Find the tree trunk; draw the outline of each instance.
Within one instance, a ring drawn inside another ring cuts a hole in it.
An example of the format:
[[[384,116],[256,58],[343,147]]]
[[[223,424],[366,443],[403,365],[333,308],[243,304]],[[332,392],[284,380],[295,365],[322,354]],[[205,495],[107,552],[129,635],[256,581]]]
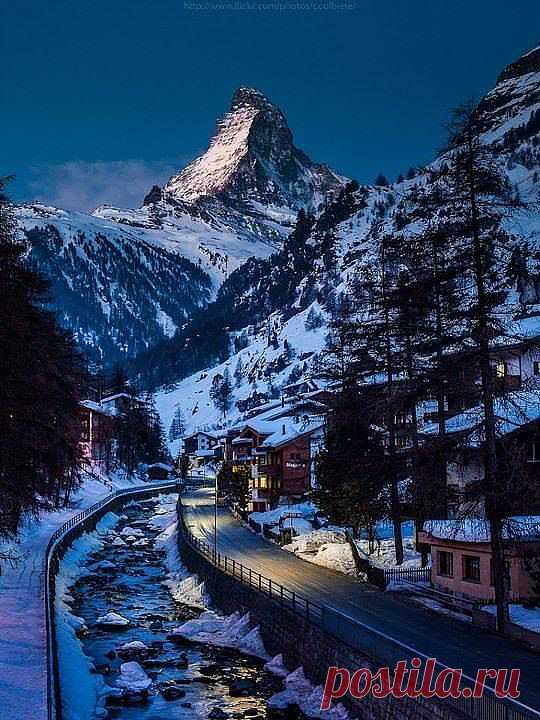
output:
[[[488,311],[485,283],[484,257],[485,249],[482,243],[477,203],[474,158],[474,147],[470,136],[468,142],[469,195],[471,210],[471,226],[473,239],[474,265],[478,307],[479,353],[484,414],[484,459],[486,515],[490,526],[493,576],[497,614],[497,630],[504,635],[505,626],[509,616],[505,577],[505,562],[501,520],[497,489],[496,427],[494,405],[493,377],[490,362]]]

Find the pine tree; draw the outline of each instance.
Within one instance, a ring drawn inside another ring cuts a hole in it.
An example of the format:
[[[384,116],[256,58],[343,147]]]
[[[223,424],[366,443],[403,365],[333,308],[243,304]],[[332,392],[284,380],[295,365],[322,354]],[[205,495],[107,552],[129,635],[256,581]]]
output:
[[[244,370],[241,357],[239,357],[238,360],[234,373],[235,382],[237,387],[242,383],[244,376]]]
[[[384,488],[384,477],[385,455],[381,436],[365,413],[365,406],[357,388],[348,385],[345,390],[335,393],[325,435],[325,447],[318,453],[316,465],[316,487],[312,494],[313,499],[324,514],[333,523],[352,528],[356,537],[363,527],[369,531],[374,529],[376,521],[382,517],[385,509]]]
[[[54,316],[43,308],[48,300],[46,282],[24,263],[25,247],[17,241],[15,216],[4,192],[6,180],[0,182],[0,323],[0,463],[0,535],[5,536],[16,533],[23,514],[38,512],[41,507],[59,506],[66,502],[78,482],[80,461],[80,437],[81,427],[79,411],[80,390],[83,384],[84,366],[70,335],[59,327]]]
[[[210,390],[210,396],[216,407],[223,415],[225,418],[232,405],[233,393],[233,388],[228,368],[225,368],[223,375],[219,374],[219,373],[214,376]]]
[[[169,432],[169,439],[171,442],[179,439],[183,437],[186,431],[186,423],[184,414],[181,407],[177,407],[173,416]]]

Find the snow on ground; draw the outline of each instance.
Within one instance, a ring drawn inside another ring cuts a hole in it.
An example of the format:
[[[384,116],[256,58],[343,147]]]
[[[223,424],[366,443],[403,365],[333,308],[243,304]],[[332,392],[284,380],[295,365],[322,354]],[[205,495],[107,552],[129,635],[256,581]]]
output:
[[[155,397],[156,405],[166,432],[168,432],[176,409],[180,408],[184,415],[186,436],[197,430],[216,430],[232,426],[241,420],[243,416],[234,403],[247,399],[254,391],[270,394],[268,378],[264,374],[265,368],[284,356],[284,345],[286,340],[290,350],[291,356],[283,370],[272,375],[273,390],[288,384],[290,372],[295,367],[302,368],[304,361],[299,359],[304,356],[308,365],[324,346],[327,330],[325,326],[309,331],[305,330],[305,323],[311,307],[321,313],[321,308],[316,302],[312,305],[283,323],[277,314],[269,319],[267,325],[259,332],[254,334],[253,328],[246,329],[247,347],[233,355],[220,365],[200,371],[178,382],[173,389],[167,388],[158,390]],[[210,398],[210,389],[215,376],[224,373],[226,368],[229,372],[234,383],[233,405],[226,418],[222,417]],[[275,328],[279,344],[277,349],[268,342],[270,328]],[[244,375],[239,384],[233,376],[240,360]],[[172,441],[168,447],[175,456],[179,449],[179,441]]]
[[[62,558],[56,582],[55,623],[57,635],[61,690],[65,720],[92,720],[95,716],[91,709],[98,707],[98,712],[104,713],[103,704],[105,684],[101,675],[91,673],[92,664],[89,658],[83,653],[82,646],[77,636],[77,631],[85,627],[83,621],[72,614],[70,604],[72,600],[70,589],[81,575],[88,572],[86,565],[89,555],[101,548],[108,533],[118,523],[119,517],[113,513],[107,513],[98,523],[94,532],[84,534],[75,540]],[[108,625],[123,625],[130,622],[115,613],[111,613],[98,619],[98,623]]]
[[[393,535],[393,528],[391,524],[386,521],[381,521],[377,523],[375,533],[376,536],[374,553],[369,554],[369,541],[363,532],[361,538],[355,541],[357,547],[361,555],[365,557],[371,564],[377,567],[386,568],[398,567],[402,568],[413,567],[421,567],[421,555],[415,550],[415,530],[413,521],[406,521],[402,523],[402,529],[404,556],[404,561],[400,566],[396,565],[395,556],[395,545]]]
[[[516,604],[511,604],[509,607],[511,622],[533,632],[540,633],[540,608],[529,608]],[[496,605],[487,605],[482,607],[483,610],[492,614],[496,614]]]
[[[149,524],[163,531],[157,536],[155,543],[156,548],[165,550],[165,562],[168,572],[168,576],[164,583],[173,597],[175,601],[197,608],[206,608],[210,603],[210,599],[206,593],[204,583],[199,581],[198,577],[190,573],[183,564],[179,554],[177,538],[178,523],[176,517],[176,495],[171,496],[165,494],[158,497],[158,506]]]
[[[451,617],[462,622],[472,623],[472,617],[458,610],[454,610],[445,606],[434,599],[417,595],[412,595],[411,598],[414,602],[443,615]],[[388,590],[409,592],[410,587],[406,585],[397,585],[395,584],[386,588]]]
[[[323,695],[323,686],[314,686],[306,677],[301,666],[284,677],[285,689],[271,697],[268,702],[268,707],[283,710],[289,705],[298,705],[304,714],[310,718],[318,718],[322,720],[346,720],[349,716],[347,711],[341,703],[334,705],[329,711],[321,711],[321,706]],[[265,665],[266,669],[282,677],[283,667],[278,661],[279,655],[270,662]]]
[[[288,505],[280,505],[273,509],[263,512],[252,512],[249,517],[256,522],[260,524],[269,524],[278,523],[283,518],[285,527],[291,527],[291,520],[297,520],[302,519],[308,522],[308,525],[300,525],[306,528],[305,532],[309,532],[313,529],[309,520],[313,519],[318,511],[318,508],[311,502],[306,502]],[[287,518],[286,516],[291,513],[294,514],[300,514],[302,518]]]
[[[228,616],[224,616],[209,610],[204,612],[197,618],[188,621],[173,630],[171,635],[188,639],[192,641],[222,647],[234,648],[245,654],[259,657],[266,660],[270,659],[265,649],[258,626],[251,628],[249,613],[241,615],[238,611]]]
[[[88,477],[79,492],[72,497],[69,507],[49,513],[43,513],[39,519],[30,518],[24,523],[17,542],[7,546],[22,558],[15,567],[3,566],[0,582],[0,686],[1,712],[6,719],[29,720],[46,717],[46,646],[44,600],[44,580],[43,571],[45,551],[49,539],[55,530],[71,517],[109,494],[113,482],[116,487],[133,485],[129,478],[114,476],[107,485],[93,477]]]
[[[342,529],[329,529],[325,528],[302,534],[294,539],[290,544],[282,546],[284,550],[294,553],[298,557],[318,565],[351,575],[356,575],[356,568],[351,548]]]

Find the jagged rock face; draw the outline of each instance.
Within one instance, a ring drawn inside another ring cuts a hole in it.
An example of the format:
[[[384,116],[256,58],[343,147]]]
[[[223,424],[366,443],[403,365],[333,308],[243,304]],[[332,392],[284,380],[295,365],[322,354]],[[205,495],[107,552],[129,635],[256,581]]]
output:
[[[479,109],[487,131],[492,130],[494,134],[489,140],[499,140],[510,130],[514,127],[518,127],[529,120],[531,114],[540,107],[540,46],[513,62],[499,74],[495,87],[479,102]]]
[[[198,158],[168,182],[164,189],[171,198],[192,202],[207,198],[215,198],[232,205],[259,203],[266,206],[272,205],[296,211],[301,208],[314,209],[330,194],[342,187],[344,180],[323,165],[316,164],[293,145],[293,137],[283,113],[257,90],[242,87],[234,94],[230,111],[218,122],[217,131],[206,153]]]

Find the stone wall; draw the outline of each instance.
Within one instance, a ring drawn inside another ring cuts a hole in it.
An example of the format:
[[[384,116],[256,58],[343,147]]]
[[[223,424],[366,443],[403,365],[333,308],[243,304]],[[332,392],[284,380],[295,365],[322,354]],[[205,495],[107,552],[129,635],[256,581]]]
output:
[[[258,624],[267,651],[272,656],[281,653],[286,667],[292,670],[302,665],[307,676],[314,684],[324,684],[328,668],[332,666],[345,667],[352,672],[358,668],[369,667],[374,673],[381,664],[345,644],[280,604],[214,567],[206,558],[191,548],[184,540],[180,531],[178,540],[180,555],[187,568],[205,581],[206,589],[214,603],[222,612],[229,614],[235,611],[249,612],[253,627]],[[369,696],[359,702],[349,698],[346,702],[353,716],[364,720],[405,720],[409,718],[416,720],[460,720],[466,716],[440,701],[386,698],[378,700]]]

